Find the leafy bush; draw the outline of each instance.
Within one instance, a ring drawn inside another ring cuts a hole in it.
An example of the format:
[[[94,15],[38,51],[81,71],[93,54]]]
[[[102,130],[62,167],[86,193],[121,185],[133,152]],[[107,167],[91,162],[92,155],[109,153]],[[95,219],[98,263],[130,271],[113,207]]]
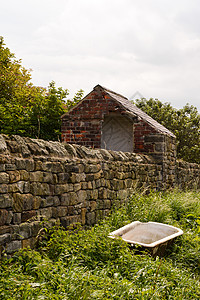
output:
[[[175,134],[177,142],[177,156],[183,160],[196,163],[200,163],[200,115],[196,107],[186,104],[183,108],[179,109],[172,107],[170,103],[163,103],[157,99],[137,99],[135,102],[136,105],[150,116],[163,125]]]
[[[74,231],[70,230],[66,231],[62,228],[57,226],[49,230],[47,237],[41,243],[36,250],[24,249],[15,254],[10,260],[3,260],[0,269],[0,298],[5,299],[200,299],[200,288],[199,284],[200,272],[200,192],[184,192],[177,191],[172,193],[152,193],[147,196],[135,193],[123,208],[113,209],[112,214],[100,223],[88,230],[84,230],[80,227]],[[120,239],[111,239],[107,237],[110,232],[134,220],[163,222],[183,228],[184,235],[178,238],[167,252],[164,258],[152,258],[148,253],[137,249],[130,249],[128,245]]]

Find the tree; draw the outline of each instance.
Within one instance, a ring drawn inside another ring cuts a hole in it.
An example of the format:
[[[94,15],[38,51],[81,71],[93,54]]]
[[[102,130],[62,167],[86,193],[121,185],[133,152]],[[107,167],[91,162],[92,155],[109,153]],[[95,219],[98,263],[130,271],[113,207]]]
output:
[[[177,139],[177,156],[182,159],[186,161],[191,162],[200,163],[200,115],[198,112],[197,108],[191,105],[187,104],[182,108],[180,109],[173,108],[170,103],[163,103],[156,99],[148,99],[150,100],[142,99],[138,99],[134,102],[138,107],[149,115],[154,119],[174,133]]]
[[[65,112],[79,101],[80,101],[83,95],[83,91],[81,90],[76,93],[72,100],[66,99],[69,93],[68,90],[60,87],[56,89],[54,80],[50,83],[48,88],[36,87],[30,82],[31,78],[31,70],[28,70],[23,67],[20,60],[16,60],[15,55],[5,46],[3,37],[0,37],[0,133],[11,134],[15,134],[37,138],[41,138],[51,140],[59,140],[61,122],[60,118]]]
[[[26,122],[27,108],[29,107],[29,103],[39,95],[41,94],[42,90],[41,88],[33,86],[30,82],[31,77],[30,70],[26,70],[21,64],[21,60],[16,60],[14,55],[5,45],[2,37],[0,37],[0,132],[7,133],[11,132],[14,133],[18,132],[22,134],[25,129]]]

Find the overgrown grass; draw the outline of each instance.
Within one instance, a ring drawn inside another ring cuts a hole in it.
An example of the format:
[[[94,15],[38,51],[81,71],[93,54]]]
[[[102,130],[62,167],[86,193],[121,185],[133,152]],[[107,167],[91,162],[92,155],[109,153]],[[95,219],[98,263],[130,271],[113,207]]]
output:
[[[46,239],[42,241],[38,249],[34,250],[26,249],[15,254],[11,260],[5,260],[1,261],[0,278],[0,299],[182,299],[200,299],[200,192],[183,192],[177,191],[168,193],[152,193],[147,196],[139,194],[135,194],[124,207],[115,209],[110,216],[99,224],[88,230],[65,231],[59,227],[54,227],[48,233]],[[110,232],[134,220],[163,222],[179,227],[184,231],[184,235],[178,238],[168,251],[164,258],[152,258],[148,253],[140,252],[136,249],[130,249],[127,244],[120,239],[111,239],[107,237]]]

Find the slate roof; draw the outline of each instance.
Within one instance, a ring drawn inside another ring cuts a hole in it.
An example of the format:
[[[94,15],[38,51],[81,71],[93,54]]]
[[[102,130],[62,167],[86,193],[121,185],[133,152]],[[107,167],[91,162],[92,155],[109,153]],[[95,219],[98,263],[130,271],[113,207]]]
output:
[[[132,114],[133,116],[137,116],[139,117],[148,123],[154,128],[158,131],[164,134],[166,134],[170,136],[175,138],[175,135],[165,127],[152,118],[136,106],[129,100],[125,97],[106,88],[99,85],[98,85],[94,87],[94,90],[98,89],[102,90],[109,95],[112,99],[116,101],[125,108],[125,110]]]

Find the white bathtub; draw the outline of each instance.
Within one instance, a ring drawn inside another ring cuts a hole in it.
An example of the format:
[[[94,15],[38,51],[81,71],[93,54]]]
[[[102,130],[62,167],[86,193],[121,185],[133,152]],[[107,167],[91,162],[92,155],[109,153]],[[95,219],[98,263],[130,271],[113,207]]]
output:
[[[164,254],[165,249],[172,240],[178,236],[183,234],[182,230],[173,226],[161,223],[151,222],[143,223],[139,221],[135,221],[114,231],[109,234],[109,237],[113,238],[120,237],[125,241],[133,245],[139,245],[151,249],[152,255],[160,255]]]

